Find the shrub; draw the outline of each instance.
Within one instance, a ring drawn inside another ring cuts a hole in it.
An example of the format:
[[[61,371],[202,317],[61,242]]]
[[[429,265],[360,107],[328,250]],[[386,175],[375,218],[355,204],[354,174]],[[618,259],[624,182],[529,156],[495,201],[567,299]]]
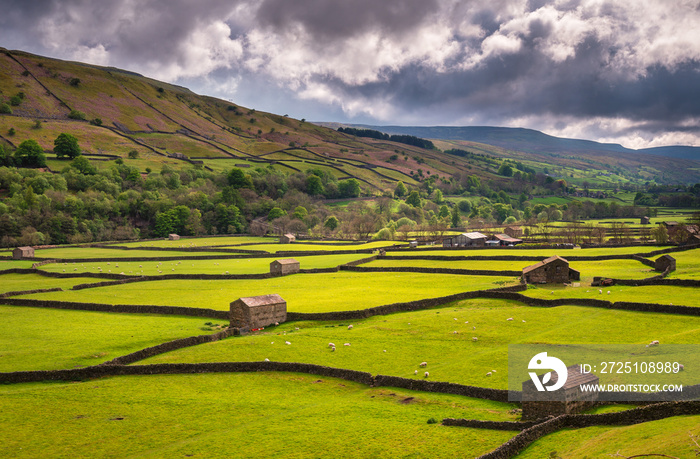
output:
[[[3,104],[0,104],[0,114],[12,114],[12,110],[9,104],[5,103],[1,103]]]
[[[427,424],[435,424],[439,422],[434,418],[433,419],[432,417],[428,419]]]
[[[79,78],[72,78],[69,80],[69,84],[74,87],[78,87],[80,85],[81,81]]]
[[[86,114],[77,110],[71,110],[71,111],[68,116],[70,119],[81,120],[85,120],[86,118]]]
[[[128,157],[131,159],[135,159],[139,157],[139,154],[137,150],[132,150],[128,153]]]
[[[34,124],[32,125],[32,129],[40,129],[42,128],[42,124],[41,120],[35,120]]]
[[[90,119],[90,124],[93,125],[98,126],[102,126],[103,122],[100,118],[95,118],[91,120]]]
[[[17,95],[10,97],[10,105],[15,106],[19,106],[23,100]]]
[[[11,127],[8,131],[8,135],[10,136],[14,136],[16,133],[16,132],[15,128]]]

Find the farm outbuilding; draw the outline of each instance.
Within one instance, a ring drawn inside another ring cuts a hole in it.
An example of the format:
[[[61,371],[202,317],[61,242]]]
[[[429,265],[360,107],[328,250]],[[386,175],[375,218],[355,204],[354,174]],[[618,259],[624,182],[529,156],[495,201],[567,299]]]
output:
[[[524,268],[522,272],[522,280],[526,283],[534,284],[535,283],[568,283],[573,280],[580,280],[580,272],[569,267],[569,262],[565,259],[555,255],[544,260],[536,264]]]
[[[491,240],[497,241],[499,246],[514,246],[518,244],[523,242],[522,240],[511,236],[507,234],[503,233],[504,234],[497,234],[493,235]]]
[[[504,233],[511,237],[515,238],[519,238],[523,236],[523,230],[521,227],[517,226],[509,226],[504,229]]]
[[[646,216],[640,218],[640,224],[645,225],[651,224],[650,223],[650,217]]]
[[[669,271],[676,271],[676,262],[675,258],[674,258],[669,255],[663,255],[655,260],[655,264],[654,269],[659,272],[663,272],[669,269]]]
[[[471,232],[469,233],[463,233],[459,235],[443,240],[443,247],[484,247],[488,236],[478,232]]]
[[[286,301],[277,294],[270,294],[261,296],[240,298],[230,304],[230,327],[250,330],[262,328],[277,323],[282,323],[286,321],[287,315],[287,306]]]
[[[26,247],[19,247],[14,249],[13,252],[13,259],[34,258],[35,254],[34,248],[32,247],[24,246]]]
[[[295,259],[292,258],[288,259],[284,259],[276,260],[270,263],[270,274],[279,276],[280,275],[284,275],[296,273],[300,272],[300,262]]]
[[[174,234],[169,234],[168,239],[171,240],[179,240],[180,238],[180,236],[176,234],[172,233]]]
[[[558,390],[550,392],[539,392],[531,378],[522,384],[522,420],[535,420],[551,416],[558,416],[564,414],[572,414],[584,411],[593,407],[598,399],[598,392],[594,391],[583,392],[579,387],[583,384],[598,384],[600,378],[590,373],[582,373],[579,365],[568,366],[568,377],[563,387]],[[557,372],[553,372],[548,385],[553,385],[558,381]],[[541,382],[544,375],[538,376]]]
[[[285,244],[292,243],[296,241],[296,237],[292,234],[290,233],[285,233],[287,234],[283,234],[280,238],[280,243]]]

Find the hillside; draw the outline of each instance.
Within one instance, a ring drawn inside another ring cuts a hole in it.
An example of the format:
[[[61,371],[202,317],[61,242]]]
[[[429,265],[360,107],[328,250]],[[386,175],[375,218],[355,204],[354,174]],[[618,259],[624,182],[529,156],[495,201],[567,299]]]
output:
[[[700,147],[680,146],[670,146],[635,150],[626,148],[618,144],[609,144],[585,140],[554,137],[532,129],[476,126],[453,127],[445,126],[422,127],[416,126],[387,126],[351,125],[358,127],[377,130],[389,134],[411,135],[424,138],[444,141],[441,146],[449,148],[470,147],[484,150],[483,144],[498,148],[494,149],[486,147],[486,151],[497,156],[515,158],[520,160],[538,162],[548,162],[555,165],[566,166],[579,164],[601,170],[619,167],[631,176],[647,180],[657,180],[664,183],[677,181],[689,183],[697,182],[700,177]],[[336,123],[319,123],[331,127],[341,126]]]
[[[139,158],[128,163],[145,172],[147,167],[158,171],[162,166],[201,162],[208,170],[221,171],[235,167],[272,166],[288,174],[319,168],[341,180],[355,177],[370,194],[392,189],[398,180],[416,186],[413,174],[437,175],[446,178],[467,169],[466,165],[433,151],[394,142],[353,137],[307,122],[243,107],[221,100],[196,94],[185,88],[161,82],[127,71],[47,58],[18,51],[0,49],[0,103],[7,103],[13,113],[0,115],[0,141],[13,148],[26,139],[35,139],[49,155],[49,168],[60,170],[64,164],[51,159],[54,139],[63,131],[77,136],[84,155],[96,159],[126,158],[129,152],[135,150]],[[494,178],[492,163],[472,165],[470,173]],[[22,93],[18,105],[10,105],[13,97]],[[41,129],[36,128],[37,120],[41,121]]]

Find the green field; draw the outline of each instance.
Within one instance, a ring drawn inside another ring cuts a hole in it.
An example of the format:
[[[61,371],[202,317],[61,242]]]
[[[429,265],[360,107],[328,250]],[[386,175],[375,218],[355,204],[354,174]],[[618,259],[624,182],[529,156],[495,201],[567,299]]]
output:
[[[453,396],[416,392],[391,388],[371,388],[343,380],[298,374],[243,374],[155,376],[106,378],[77,384],[29,384],[0,387],[0,396],[3,406],[0,416],[0,456],[21,458],[52,457],[230,457],[240,455],[247,457],[395,457],[399,456],[472,457],[488,452],[516,433],[445,427],[426,424],[429,418],[468,417],[496,420],[512,420],[511,405]],[[411,397],[410,403],[402,401]]]
[[[288,310],[298,312],[324,312],[363,309],[392,303],[437,297],[473,290],[496,288],[504,282],[516,283],[513,278],[478,276],[410,274],[337,272],[339,273],[299,274],[269,279],[239,280],[165,280],[140,282],[72,291],[27,295],[21,298],[48,299],[63,301],[92,302],[111,304],[137,304],[179,306],[228,310],[231,302],[238,298],[277,293],[287,301]]]
[[[232,338],[172,352],[138,363],[161,363],[227,361],[259,361],[268,358],[273,361],[303,362],[411,378],[423,378],[423,371],[418,364],[427,362],[431,380],[446,381],[479,386],[506,389],[508,372],[507,346],[516,343],[598,343],[604,335],[606,343],[639,343],[640,347],[654,339],[667,343],[683,344],[697,342],[700,338],[700,317],[668,316],[661,325],[655,314],[564,306],[552,309],[529,307],[511,301],[478,299],[463,301],[437,309],[372,317],[368,319],[342,322],[304,322],[283,324],[249,336]],[[327,343],[334,343],[338,349],[334,352],[330,351]],[[486,374],[495,369],[490,377]]]
[[[201,318],[147,315],[125,315],[96,312],[0,306],[0,320],[2,327],[0,338],[0,372],[38,370],[65,369],[99,364],[117,357],[168,341],[195,335],[215,333],[204,324],[209,320]]]
[[[53,382],[0,385],[0,457],[113,457],[118,456],[185,457],[230,457],[241,452],[247,457],[473,457],[487,453],[514,436],[517,432],[440,426],[439,421],[447,417],[487,420],[520,420],[518,405],[388,387],[369,387],[343,380],[295,373],[247,373],[110,377],[72,383]],[[259,361],[301,362],[409,378],[440,381],[498,389],[508,388],[508,345],[518,343],[583,344],[614,343],[644,346],[654,339],[664,344],[700,344],[700,317],[573,306],[531,307],[515,301],[482,298],[452,302],[428,309],[353,320],[287,322],[245,335],[164,353],[133,364]],[[279,293],[288,303],[288,311],[307,312],[345,311],[518,284],[518,277],[346,271],[294,275],[256,280],[154,280],[71,291],[76,284],[106,281],[89,273],[162,274],[266,274],[277,250],[314,251],[377,249],[395,242],[355,244],[334,241],[280,245],[267,238],[223,237],[132,242],[133,250],[86,247],[61,247],[37,250],[37,256],[85,259],[80,262],[46,264],[40,270],[87,274],[78,278],[58,279],[35,274],[2,274],[0,292],[59,287],[64,291],[23,295],[17,298],[113,304],[165,305],[228,310],[231,302],[240,297]],[[146,314],[122,314],[0,305],[0,372],[78,368],[96,364],[178,338],[215,333],[228,324],[214,319]],[[562,458],[605,457],[618,451],[627,455],[657,452],[688,458],[690,434],[697,435],[698,416],[673,418],[631,426],[566,429],[538,440],[518,457],[547,457],[555,450]],[[695,306],[700,303],[700,288],[671,286],[607,287],[601,292],[588,284],[594,275],[636,280],[658,274],[636,260],[617,259],[602,261],[571,261],[571,267],[582,272],[580,286],[536,285],[523,292],[527,296],[549,299],[586,298]],[[399,260],[390,256],[403,254],[468,256],[515,255],[542,257],[646,253],[658,247],[563,250],[405,250],[365,264],[370,267],[420,267],[518,271],[535,261],[457,260]],[[270,251],[271,257],[157,261],[157,257],[207,254],[177,250],[182,247],[239,246],[243,249]],[[303,268],[328,268],[364,258],[369,254],[295,255]],[[670,277],[698,280],[700,273],[700,250],[673,253],[678,268]],[[593,414],[630,409],[630,405],[595,407]],[[99,261],[98,258],[149,257],[143,262]],[[0,266],[31,268],[32,261],[0,261]],[[151,246],[173,249],[166,251],[139,249]]]

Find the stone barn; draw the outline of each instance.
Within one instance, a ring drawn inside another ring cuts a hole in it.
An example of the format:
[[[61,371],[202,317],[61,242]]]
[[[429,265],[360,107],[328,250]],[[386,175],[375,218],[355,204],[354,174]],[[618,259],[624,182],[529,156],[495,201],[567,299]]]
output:
[[[645,225],[649,225],[650,223],[650,217],[646,216],[640,218],[640,224]]]
[[[35,254],[34,248],[25,246],[26,247],[19,247],[14,249],[13,252],[13,259],[15,259],[34,258]]]
[[[300,272],[300,262],[292,258],[288,259],[284,259],[276,260],[270,263],[270,274],[278,276],[296,273]]]
[[[516,238],[521,238],[523,235],[523,230],[521,227],[517,226],[509,226],[504,229],[504,233],[511,237]]]
[[[523,242],[522,240],[504,233],[500,234],[496,234],[492,236],[492,241],[497,241],[499,246],[514,246],[518,244]]]
[[[565,385],[560,390],[549,392],[539,392],[530,378],[522,384],[522,420],[535,420],[551,416],[558,416],[564,414],[572,414],[584,411],[593,407],[598,402],[598,392],[594,391],[586,392],[581,391],[580,384],[599,384],[599,378],[591,373],[581,373],[579,365],[574,365],[567,368],[568,374]],[[549,386],[557,382],[557,373],[553,371]],[[544,375],[539,375],[540,381]]]
[[[484,247],[488,236],[478,232],[471,232],[469,233],[463,233],[459,235],[443,240],[443,247]]]
[[[180,238],[180,236],[176,234],[169,234],[168,239],[171,240],[179,240]]]
[[[286,233],[280,237],[280,243],[285,244],[292,243],[296,241],[296,237],[292,234],[290,233]]]
[[[676,271],[676,262],[675,258],[674,258],[669,255],[664,255],[655,260],[655,265],[654,267],[655,271],[662,272],[666,271],[666,269],[670,267],[669,271]]]
[[[569,267],[569,262],[565,259],[555,255],[544,260],[536,264],[524,268],[522,272],[522,280],[526,283],[568,283],[573,280],[580,280],[580,272]]]
[[[259,329],[277,323],[282,323],[286,321],[287,315],[287,303],[277,294],[270,294],[261,296],[240,298],[230,304],[230,327],[248,330]]]

